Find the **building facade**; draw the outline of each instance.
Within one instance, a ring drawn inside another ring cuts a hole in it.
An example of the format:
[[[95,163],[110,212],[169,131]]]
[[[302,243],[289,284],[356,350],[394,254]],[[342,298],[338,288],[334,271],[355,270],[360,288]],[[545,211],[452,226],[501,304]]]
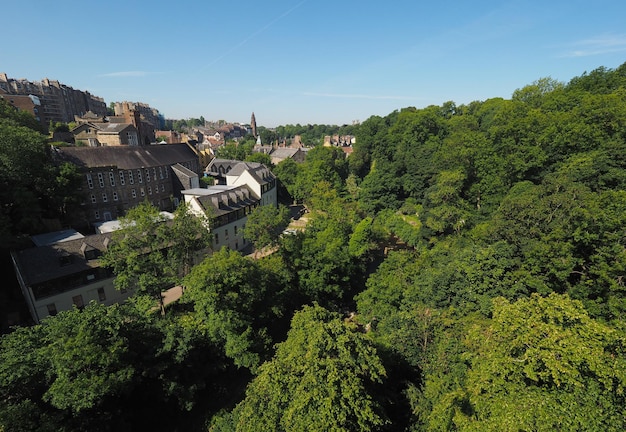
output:
[[[38,113],[41,120],[46,126],[50,122],[59,122],[68,123],[74,120],[74,115],[83,115],[90,111],[104,116],[108,112],[104,99],[93,95],[88,92],[74,89],[57,81],[46,78],[41,81],[32,82],[24,79],[17,79],[9,78],[6,73],[0,73],[0,89],[10,95],[37,96],[41,104],[41,108]]]
[[[72,163],[78,166],[83,178],[83,188],[84,206],[87,217],[87,224],[92,226],[101,222],[117,219],[125,214],[127,210],[146,200],[162,211],[172,211],[182,199],[182,190],[199,186],[199,175],[201,171],[198,159],[194,151],[186,144],[131,147],[127,146],[105,147],[64,147],[55,149],[55,156],[58,160]]]
[[[73,230],[67,230],[32,237],[34,246],[23,250],[11,252],[12,261],[18,281],[34,323],[38,323],[43,319],[74,307],[82,308],[92,301],[108,305],[123,302],[129,297],[130,293],[116,290],[113,284],[114,277],[111,271],[100,266],[99,258],[106,249],[110,240],[110,234],[102,234],[85,236]]]
[[[213,159],[205,170],[205,175],[213,177],[216,184],[207,188],[193,189],[182,191],[186,202],[194,212],[209,216],[211,223],[210,229],[213,236],[213,249],[218,249],[225,246],[235,250],[242,250],[249,245],[243,234],[243,230],[249,213],[259,205],[270,205],[277,206],[276,178],[272,172],[262,164],[232,160],[218,159]]]

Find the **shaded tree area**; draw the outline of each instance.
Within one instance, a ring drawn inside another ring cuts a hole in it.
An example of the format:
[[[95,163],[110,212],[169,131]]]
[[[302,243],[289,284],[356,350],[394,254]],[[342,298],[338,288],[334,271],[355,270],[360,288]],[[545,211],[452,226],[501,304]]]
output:
[[[42,134],[41,125],[27,112],[16,110],[4,100],[0,98],[0,219],[1,223],[0,236],[1,243],[6,246],[13,244],[20,236],[45,232],[49,225],[48,221],[57,221],[58,225],[78,224],[84,220],[81,208],[82,197],[78,189],[81,182],[80,177],[75,166],[68,164],[55,164],[51,150],[47,143],[47,137]]]
[[[626,65],[613,70],[600,68],[564,84],[545,78],[515,91],[511,98],[403,109],[382,117],[374,116],[352,130],[358,139],[348,159],[338,149],[319,147],[310,150],[304,163],[282,162],[273,169],[287,194],[308,209],[306,227],[286,236],[278,230],[285,222],[280,210],[252,215],[246,234],[259,245],[277,246],[276,253],[254,259],[226,249],[199,256],[188,252],[199,247],[187,213],[175,225],[163,224],[149,208],[133,215],[117,243],[126,247],[114,250],[122,280],[138,292],[127,304],[107,308],[93,305],[60,314],[37,326],[17,330],[0,340],[0,429],[30,431],[35,423],[51,430],[275,430],[486,431],[625,430],[626,313],[626,219]],[[161,282],[184,284],[183,297],[160,315],[157,303]],[[150,246],[155,240],[175,246],[170,253]],[[146,261],[132,257],[133,250],[156,253]]]

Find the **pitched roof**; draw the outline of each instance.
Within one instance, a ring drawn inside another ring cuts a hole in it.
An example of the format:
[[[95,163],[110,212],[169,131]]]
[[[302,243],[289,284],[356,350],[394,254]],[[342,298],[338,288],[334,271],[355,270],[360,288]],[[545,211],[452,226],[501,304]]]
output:
[[[126,129],[131,128],[136,129],[133,125],[129,123],[103,123],[98,126],[98,134],[118,134]]]
[[[197,156],[193,150],[185,144],[168,144],[142,147],[136,146],[114,146],[92,147],[68,147],[56,148],[57,155],[63,159],[79,166],[89,168],[115,166],[121,169],[133,169],[152,166],[171,165],[192,160],[197,160]]]
[[[220,186],[214,186],[207,188],[190,189],[182,192],[194,196],[195,199],[205,211],[210,209],[210,213],[214,216],[218,216],[229,213],[248,206],[256,204],[259,200],[251,189],[244,185],[235,187],[222,185]]]
[[[275,148],[269,155],[273,158],[283,159],[292,158],[296,153],[300,151],[300,149],[298,148]]]
[[[16,259],[22,276],[28,286],[60,277],[70,275],[81,271],[100,267],[98,259],[85,259],[85,251],[94,251],[104,252],[110,239],[110,234],[98,234],[67,240],[30,248],[12,253]]]

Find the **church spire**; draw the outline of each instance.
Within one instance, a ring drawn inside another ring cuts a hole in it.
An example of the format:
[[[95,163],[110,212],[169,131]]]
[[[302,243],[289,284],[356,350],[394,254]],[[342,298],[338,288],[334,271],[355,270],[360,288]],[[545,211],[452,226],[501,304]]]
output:
[[[255,138],[257,137],[257,128],[255,116],[254,112],[252,112],[251,121],[251,125],[252,133]]]

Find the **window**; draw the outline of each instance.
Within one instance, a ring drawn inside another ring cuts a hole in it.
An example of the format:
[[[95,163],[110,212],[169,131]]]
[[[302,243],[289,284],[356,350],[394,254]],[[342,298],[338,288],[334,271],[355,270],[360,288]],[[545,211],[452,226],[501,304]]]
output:
[[[133,146],[137,146],[138,145],[138,141],[136,133],[132,132],[126,132],[127,137],[127,141],[129,145]]]
[[[102,188],[104,187],[104,178],[102,173],[98,173],[97,175],[98,175],[99,186]]]
[[[91,194],[91,201],[94,205],[97,201],[95,194]]]
[[[106,202],[104,203],[108,202],[108,200],[106,192],[105,192],[103,193],[102,194],[102,198],[103,202]]]
[[[113,199],[114,201],[118,201],[118,196],[117,192],[113,192]]]
[[[125,180],[124,171],[119,171],[120,183],[123,187],[125,184]]]
[[[157,179],[156,171],[156,167],[153,167],[153,180],[156,181]]]
[[[132,198],[136,198],[137,196],[136,191],[137,190],[133,189],[131,190]]]
[[[111,186],[115,186],[115,177],[113,172],[109,172],[109,176],[110,184]]]
[[[90,173],[86,175],[87,177],[87,181],[89,189],[93,189],[93,181],[92,176]]]
[[[164,178],[163,173],[162,167],[160,165],[159,170],[159,175],[160,179],[163,179]]]
[[[214,240],[215,238],[215,244],[219,244],[219,238],[218,233],[215,233]]]
[[[138,169],[137,172],[138,183],[142,183],[142,173],[140,169]]]
[[[48,314],[51,316],[53,316],[57,315],[57,311],[56,306],[54,303],[47,305]]]
[[[151,186],[148,186],[147,191],[148,189],[148,194],[151,195],[152,195],[152,190]]]
[[[128,173],[129,178],[129,182],[131,185],[134,184],[134,179],[132,170],[129,170]]]
[[[165,186],[162,182],[161,187],[161,192],[164,192],[165,190]]]
[[[145,174],[147,183],[148,182],[150,182],[150,171],[149,169],[145,169]]]
[[[72,301],[75,306],[79,308],[83,308],[84,306],[83,298],[82,295],[78,295],[73,297],[72,296]]]
[[[101,302],[106,300],[106,297],[105,292],[103,287],[101,287],[97,289],[99,301],[101,301]]]
[[[237,231],[237,227],[235,224],[234,229],[234,234],[237,235],[238,229]]]
[[[141,188],[140,189],[140,194],[143,198],[145,195],[145,191],[143,187]]]
[[[228,229],[226,229],[225,232],[225,239],[228,239],[229,237]]]
[[[100,214],[98,210],[97,209],[94,213],[95,219],[98,220],[100,219]]]

